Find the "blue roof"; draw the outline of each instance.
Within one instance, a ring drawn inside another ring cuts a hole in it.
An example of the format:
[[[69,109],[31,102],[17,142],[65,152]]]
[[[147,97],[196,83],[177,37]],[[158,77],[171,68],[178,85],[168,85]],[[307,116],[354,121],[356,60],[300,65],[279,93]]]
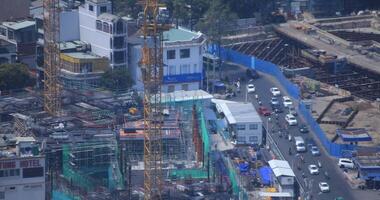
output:
[[[272,181],[272,180],[271,176],[272,172],[271,168],[268,166],[264,166],[259,169],[259,172],[261,179],[262,184],[266,185],[270,185]]]
[[[372,141],[372,137],[369,135],[368,131],[363,128],[349,128],[345,129],[338,129],[336,130],[336,134],[345,142],[359,142],[368,141]]]

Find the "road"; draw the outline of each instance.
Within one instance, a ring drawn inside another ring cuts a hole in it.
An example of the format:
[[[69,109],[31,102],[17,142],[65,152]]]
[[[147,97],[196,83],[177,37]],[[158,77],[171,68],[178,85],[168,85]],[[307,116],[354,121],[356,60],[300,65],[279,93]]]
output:
[[[300,133],[298,126],[289,127],[287,132],[294,136],[302,136],[306,143],[310,140],[314,140],[314,143],[320,148],[321,155],[316,157],[310,154],[309,148],[307,152],[300,154],[304,157],[305,163],[303,164],[295,154],[294,149],[295,151],[294,140],[290,141],[285,137],[279,137],[278,131],[279,127],[284,130],[286,129],[286,122],[284,118],[285,114],[285,108],[283,113],[279,114],[279,124],[274,116],[270,116],[272,122],[268,123],[269,129],[273,138],[286,160],[288,161],[301,184],[306,191],[312,194],[313,199],[322,199],[331,200],[337,197],[344,197],[345,200],[349,200],[354,199],[351,188],[343,176],[341,169],[338,168],[336,159],[327,156],[327,153],[313,138],[310,132],[306,134]],[[254,81],[256,88],[256,94],[258,94],[260,100],[264,106],[270,109],[270,99],[272,96],[269,91],[270,87],[274,87],[274,83],[265,77],[262,77]],[[309,164],[317,164],[318,159],[322,164],[319,175],[310,175],[310,174],[307,168]],[[331,191],[328,193],[321,193],[318,186],[319,182],[328,182]],[[232,99],[238,101],[245,101],[245,84],[242,84],[242,92]],[[252,102],[258,111],[259,106],[253,94],[248,94],[248,101]],[[266,128],[268,117],[262,117],[264,127]],[[298,124],[304,124],[298,115],[297,117]],[[325,170],[329,175],[330,179],[327,180],[324,175]],[[297,163],[301,163],[301,170],[297,170]],[[289,155],[289,147],[291,147],[293,152],[292,155]],[[303,171],[306,176],[305,180],[302,176]],[[310,190],[306,182],[311,183]],[[282,94],[285,93],[284,89],[280,89]],[[271,132],[274,128],[275,132]],[[282,97],[278,98],[282,100]]]

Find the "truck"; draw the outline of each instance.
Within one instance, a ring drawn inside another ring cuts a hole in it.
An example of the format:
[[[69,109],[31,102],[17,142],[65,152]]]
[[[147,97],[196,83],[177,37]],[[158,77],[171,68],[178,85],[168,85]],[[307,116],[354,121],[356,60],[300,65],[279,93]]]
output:
[[[306,150],[306,148],[304,140],[301,136],[298,136],[294,137],[294,139],[297,153],[298,152],[305,152]]]

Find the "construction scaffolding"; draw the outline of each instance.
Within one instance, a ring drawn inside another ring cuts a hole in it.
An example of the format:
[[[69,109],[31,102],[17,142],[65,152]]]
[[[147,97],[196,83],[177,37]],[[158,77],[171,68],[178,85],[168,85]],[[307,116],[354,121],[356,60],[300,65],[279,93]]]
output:
[[[44,35],[44,110],[48,113],[55,116],[59,115],[61,107],[60,96],[60,90],[58,82],[59,81],[60,65],[60,55],[59,43],[60,23],[59,18],[60,14],[59,9],[59,0],[43,0],[43,7],[44,11],[43,13]]]
[[[70,186],[80,187],[87,192],[94,191],[100,188],[104,188],[112,192],[124,189],[124,180],[119,167],[118,158],[119,153],[115,138],[100,138],[95,140],[79,144],[67,144],[63,145],[63,167],[62,169],[64,178],[69,182]]]

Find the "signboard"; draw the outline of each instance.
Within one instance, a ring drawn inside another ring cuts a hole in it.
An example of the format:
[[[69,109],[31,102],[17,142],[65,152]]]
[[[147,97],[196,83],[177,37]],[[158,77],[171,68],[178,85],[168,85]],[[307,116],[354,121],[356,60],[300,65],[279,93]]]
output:
[[[32,159],[28,160],[18,160],[8,161],[0,161],[0,170],[3,169],[7,169],[24,168],[28,168],[41,167],[41,164],[40,159]]]
[[[165,84],[176,83],[193,82],[201,81],[202,79],[202,74],[200,73],[191,73],[193,74],[188,74],[174,75],[164,76],[163,79],[163,83]]]

